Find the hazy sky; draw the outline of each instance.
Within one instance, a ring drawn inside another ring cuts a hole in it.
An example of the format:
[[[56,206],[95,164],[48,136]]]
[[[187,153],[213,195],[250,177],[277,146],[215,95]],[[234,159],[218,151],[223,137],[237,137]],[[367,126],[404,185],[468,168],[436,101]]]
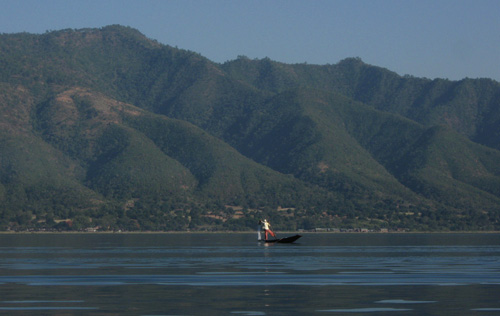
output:
[[[0,0],[0,33],[15,33],[19,32],[42,33],[48,30],[71,28],[100,27],[112,24],[119,24],[136,28],[148,37],[169,45],[197,52],[215,62],[223,62],[234,59],[240,54],[251,58],[268,58],[287,63],[334,64],[347,57],[359,57],[366,63],[387,68],[402,75],[409,74],[417,77],[458,79],[485,77],[500,81],[500,0],[284,0],[82,0]]]

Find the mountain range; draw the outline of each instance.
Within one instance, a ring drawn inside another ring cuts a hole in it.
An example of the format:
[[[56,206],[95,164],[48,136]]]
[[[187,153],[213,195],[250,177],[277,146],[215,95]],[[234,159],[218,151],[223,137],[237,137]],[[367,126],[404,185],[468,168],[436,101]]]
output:
[[[401,76],[387,69],[366,64],[359,58],[348,58],[332,65],[286,64],[268,59],[250,59],[244,56],[221,64],[213,62],[197,53],[162,44],[129,27],[113,25],[97,29],[71,29],[35,34],[0,34],[0,230],[7,230],[245,230],[254,229],[259,219],[268,218],[276,229],[353,228],[423,230],[500,230],[500,83],[490,79],[465,79],[458,81]]]

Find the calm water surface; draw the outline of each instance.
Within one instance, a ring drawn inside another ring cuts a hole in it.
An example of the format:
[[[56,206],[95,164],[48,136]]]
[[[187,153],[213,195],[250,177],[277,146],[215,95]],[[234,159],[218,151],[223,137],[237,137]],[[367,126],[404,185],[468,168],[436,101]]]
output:
[[[500,315],[500,234],[305,234],[296,244],[259,244],[254,234],[1,234],[0,239],[0,314],[11,315],[389,315]]]

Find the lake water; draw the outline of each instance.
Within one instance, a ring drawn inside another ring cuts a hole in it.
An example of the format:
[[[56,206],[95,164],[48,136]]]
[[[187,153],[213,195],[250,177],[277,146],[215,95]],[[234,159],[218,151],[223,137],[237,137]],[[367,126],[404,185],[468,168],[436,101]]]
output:
[[[183,234],[0,234],[0,314],[11,315],[481,315],[500,315],[500,234],[326,234],[314,233],[306,234],[294,244],[258,244],[255,234]]]

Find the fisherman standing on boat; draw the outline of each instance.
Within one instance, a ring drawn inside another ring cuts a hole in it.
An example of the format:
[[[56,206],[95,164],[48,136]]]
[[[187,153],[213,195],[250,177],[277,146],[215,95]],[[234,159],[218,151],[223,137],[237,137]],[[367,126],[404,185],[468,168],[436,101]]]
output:
[[[276,238],[276,236],[274,232],[270,229],[271,226],[269,222],[268,223],[266,219],[258,221],[260,226],[261,224],[263,231],[264,229],[265,236],[265,240],[268,240],[268,233],[272,236]]]

